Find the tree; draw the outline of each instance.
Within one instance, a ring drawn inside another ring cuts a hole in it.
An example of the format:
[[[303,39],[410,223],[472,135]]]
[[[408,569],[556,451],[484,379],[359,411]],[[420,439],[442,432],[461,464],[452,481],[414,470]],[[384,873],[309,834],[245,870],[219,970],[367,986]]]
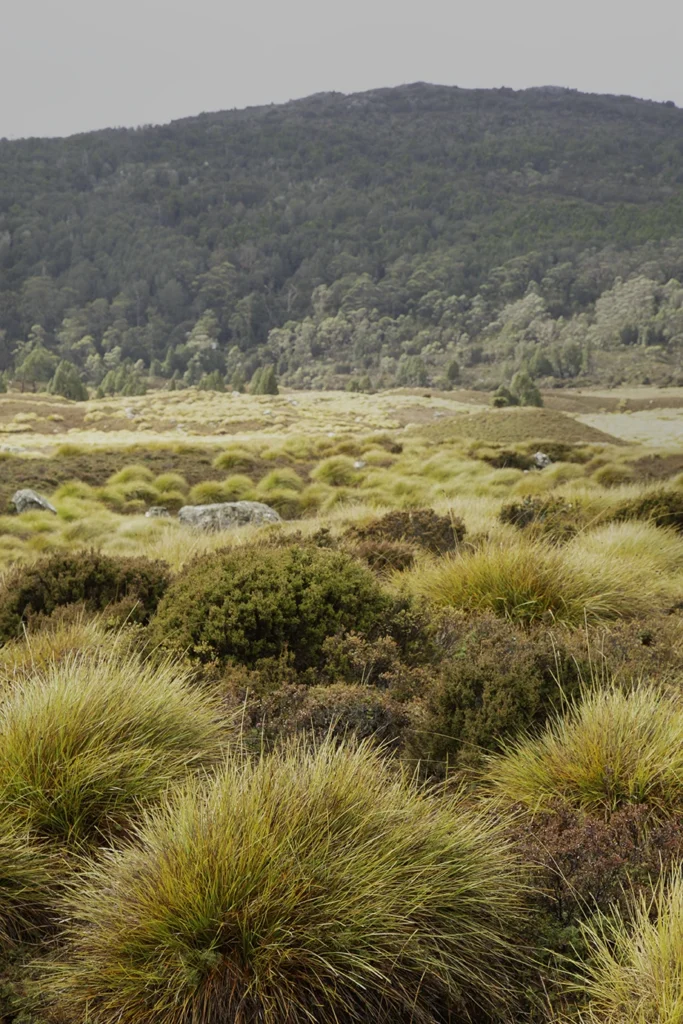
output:
[[[513,406],[517,406],[519,403],[517,396],[513,394],[507,386],[501,384],[493,394],[491,403],[493,407],[498,408]]]
[[[543,400],[540,391],[531,377],[528,372],[521,370],[516,373],[511,380],[510,389],[511,393],[515,396],[519,404],[523,406],[530,406],[543,407]]]
[[[234,371],[230,379],[230,386],[234,392],[235,391],[242,393],[244,392],[246,384],[246,379],[243,368],[240,364]]]
[[[34,391],[39,384],[47,384],[54,375],[58,361],[56,357],[40,344],[29,352],[16,369],[15,377],[21,384],[22,393],[28,384]]]
[[[74,401],[84,401],[88,399],[89,395],[76,366],[66,360],[62,360],[59,364],[49,385],[48,391],[53,394],[57,394]]]
[[[457,360],[453,359],[448,365],[446,375],[448,381],[452,384],[456,383],[460,378],[460,366]]]
[[[250,393],[256,395],[275,395],[279,394],[279,390],[274,366],[272,364],[260,368],[255,371],[250,383]]]
[[[225,392],[225,386],[223,376],[219,370],[215,370],[210,373],[204,375],[200,380],[198,386],[200,390],[205,390],[219,392]]]

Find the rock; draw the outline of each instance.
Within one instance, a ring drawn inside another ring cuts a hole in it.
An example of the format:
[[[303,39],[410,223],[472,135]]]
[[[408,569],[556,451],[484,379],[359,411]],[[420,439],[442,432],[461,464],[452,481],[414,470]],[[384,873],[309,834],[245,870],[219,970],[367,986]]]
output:
[[[230,529],[249,524],[258,525],[281,522],[281,518],[277,511],[263,503],[252,501],[238,501],[203,505],[182,507],[178,514],[178,519],[187,525],[206,531],[217,531]]]
[[[145,513],[145,517],[152,518],[160,518],[171,517],[170,513],[165,506],[150,506]]]
[[[367,463],[361,459],[354,461],[353,466],[354,470],[361,470],[366,467]]]
[[[552,464],[551,458],[546,454],[538,450],[532,457],[534,461],[535,466],[539,469],[543,469]]]
[[[15,508],[17,515],[27,511],[33,511],[38,510],[51,512],[53,514],[57,514],[56,508],[47,500],[31,489],[19,489],[11,498],[10,502]]]

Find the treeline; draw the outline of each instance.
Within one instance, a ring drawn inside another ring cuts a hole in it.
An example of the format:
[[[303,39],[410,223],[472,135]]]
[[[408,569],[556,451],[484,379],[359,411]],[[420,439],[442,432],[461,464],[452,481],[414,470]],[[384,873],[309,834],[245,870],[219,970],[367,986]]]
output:
[[[0,141],[0,373],[23,387],[53,386],[58,365],[72,392],[80,385],[129,393],[165,378],[179,386],[210,382],[243,385],[267,365],[289,386],[364,389],[402,384],[497,388],[519,371],[554,382],[638,379],[678,382],[683,333],[683,112],[671,105],[551,89],[484,91],[417,85],[350,96],[324,94],[281,106],[206,115],[160,127],[96,132],[63,140]]]

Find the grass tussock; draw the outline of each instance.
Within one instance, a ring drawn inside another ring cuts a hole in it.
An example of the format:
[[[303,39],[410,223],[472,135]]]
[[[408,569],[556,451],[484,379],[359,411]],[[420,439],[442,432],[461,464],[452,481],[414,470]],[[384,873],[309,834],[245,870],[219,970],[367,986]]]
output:
[[[49,913],[49,905],[54,892],[54,883],[59,871],[58,864],[44,847],[34,842],[29,835],[5,818],[0,825],[0,956],[18,943],[32,937],[36,929],[45,923]]]
[[[539,737],[523,737],[490,763],[488,779],[494,790],[507,803],[523,805],[532,811],[547,809],[560,802],[580,810],[607,816],[627,805],[642,804],[661,814],[683,812],[683,706],[679,698],[641,684],[629,690],[607,687],[586,693],[580,701],[572,703],[566,713],[557,717]]]
[[[610,563],[576,547],[569,552],[521,539],[513,543],[491,541],[472,551],[418,567],[411,583],[416,592],[439,605],[475,612],[490,612],[516,621],[529,622],[543,620],[572,625],[644,614],[649,610],[654,595],[644,588],[640,573],[634,574],[627,563]]]
[[[520,908],[520,889],[514,861],[498,827],[463,810],[455,800],[429,796],[368,747],[336,747],[327,741],[314,752],[299,744],[249,764],[233,757],[207,792],[196,784],[172,798],[140,827],[137,843],[121,853],[109,853],[74,890],[67,911],[74,922],[66,951],[52,968],[49,989],[54,1002],[67,1020],[95,1019],[102,1024],[177,1024],[228,1021],[258,1024],[358,1024],[372,1020],[389,1024],[466,1018],[468,1007],[500,1005],[507,998],[515,918]]]
[[[140,808],[159,798],[170,784],[183,781],[190,772],[216,763],[226,742],[226,724],[220,722],[217,703],[168,662],[153,667],[111,645],[108,649],[71,655],[20,680],[4,693],[0,709],[0,805],[2,816],[58,845],[74,849],[95,845],[127,826]]]
[[[606,916],[596,925],[584,927],[584,935],[591,950],[591,958],[583,967],[575,987],[590,1000],[580,1019],[585,1024],[679,1024],[683,1019],[683,876],[679,865],[669,879],[661,879],[652,897],[642,895],[636,903],[631,922],[620,916]]]

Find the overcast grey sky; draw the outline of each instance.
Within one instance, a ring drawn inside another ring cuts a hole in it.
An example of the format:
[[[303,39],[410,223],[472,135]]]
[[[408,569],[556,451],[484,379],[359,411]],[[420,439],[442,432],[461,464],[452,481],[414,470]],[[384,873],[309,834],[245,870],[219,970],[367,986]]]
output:
[[[253,0],[237,4],[228,0],[0,0],[0,136],[63,135],[103,127],[163,122],[205,111],[284,101],[324,90],[350,92],[420,80],[469,87],[562,85],[592,92],[624,93],[683,105],[683,4],[678,0],[474,0],[291,0]]]

